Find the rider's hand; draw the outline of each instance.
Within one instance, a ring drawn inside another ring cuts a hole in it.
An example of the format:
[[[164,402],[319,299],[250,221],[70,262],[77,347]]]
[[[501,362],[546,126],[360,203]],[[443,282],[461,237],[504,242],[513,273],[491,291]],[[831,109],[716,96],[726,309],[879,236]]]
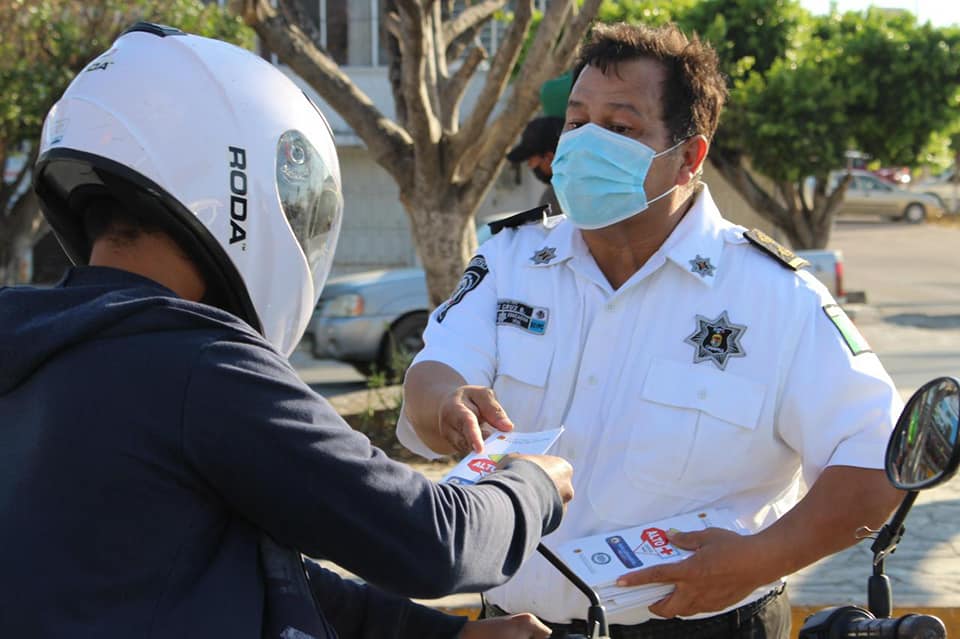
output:
[[[463,628],[458,639],[544,639],[550,636],[551,631],[533,615],[528,613],[521,613],[508,616],[468,622]]]
[[[692,556],[679,562],[650,567],[629,573],[619,578],[617,582],[618,586],[633,586],[655,583],[669,583],[677,585],[673,592],[650,607],[652,613],[665,618],[718,611],[740,601],[760,586],[770,582],[768,577],[757,575],[760,563],[754,537],[718,528],[709,528],[702,531],[669,533],[668,538],[673,545],[681,549],[695,551]]]
[[[536,464],[546,472],[553,481],[559,493],[565,509],[567,504],[574,497],[574,491],[572,483],[573,468],[568,461],[560,457],[549,455],[524,455],[512,454],[505,457],[498,463],[498,468],[503,466],[509,459],[522,459]]]
[[[441,401],[439,409],[439,429],[444,438],[460,453],[465,455],[471,452],[482,453],[484,437],[479,424],[485,423],[500,431],[511,431],[514,427],[506,413],[497,401],[492,389],[480,386],[461,386],[450,393]]]

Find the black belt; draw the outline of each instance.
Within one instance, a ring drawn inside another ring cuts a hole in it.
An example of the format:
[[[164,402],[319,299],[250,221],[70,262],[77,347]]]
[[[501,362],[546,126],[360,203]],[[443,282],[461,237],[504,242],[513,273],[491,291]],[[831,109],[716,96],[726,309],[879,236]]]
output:
[[[610,626],[610,635],[612,639],[673,639],[686,636],[706,636],[717,635],[736,630],[784,593],[785,587],[782,583],[780,586],[763,597],[730,611],[714,616],[696,619],[653,619],[636,625],[626,625],[614,624]],[[587,621],[580,619],[574,619],[570,623],[562,624],[540,620],[553,631],[553,639],[562,639],[570,634],[587,635]],[[497,606],[484,601],[484,617],[499,617],[514,614],[505,611]]]

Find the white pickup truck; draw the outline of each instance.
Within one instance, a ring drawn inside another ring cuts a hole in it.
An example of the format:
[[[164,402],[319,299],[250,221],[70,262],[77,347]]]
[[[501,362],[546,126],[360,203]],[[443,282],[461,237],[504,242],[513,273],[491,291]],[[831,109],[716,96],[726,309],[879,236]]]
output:
[[[848,294],[844,287],[843,276],[843,255],[841,251],[824,249],[825,250],[799,250],[794,253],[810,262],[809,271],[817,277],[827,288],[840,305],[848,301],[855,301],[847,299]]]

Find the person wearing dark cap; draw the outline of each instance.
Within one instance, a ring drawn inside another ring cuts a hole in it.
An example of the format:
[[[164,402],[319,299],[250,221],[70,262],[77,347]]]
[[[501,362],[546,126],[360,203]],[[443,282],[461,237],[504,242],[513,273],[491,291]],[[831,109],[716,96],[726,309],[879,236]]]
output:
[[[562,213],[562,209],[555,195],[551,182],[554,153],[563,129],[564,117],[545,116],[533,119],[527,125],[522,133],[520,142],[508,152],[507,159],[513,163],[525,162],[539,180],[547,185],[539,201],[539,205],[550,204],[552,211],[558,214]]]

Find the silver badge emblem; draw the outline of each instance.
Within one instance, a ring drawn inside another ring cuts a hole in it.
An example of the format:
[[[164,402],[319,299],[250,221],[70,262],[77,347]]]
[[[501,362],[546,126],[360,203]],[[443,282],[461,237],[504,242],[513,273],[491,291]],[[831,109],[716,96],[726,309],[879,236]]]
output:
[[[711,264],[709,257],[705,258],[697,254],[695,258],[689,261],[691,268],[691,272],[701,276],[702,278],[706,278],[708,276],[714,276],[714,272],[717,268]]]
[[[534,253],[530,260],[535,264],[547,264],[556,257],[556,248],[550,247],[544,247]]]
[[[712,361],[719,369],[724,370],[729,358],[746,356],[740,341],[747,329],[746,325],[738,325],[730,322],[726,310],[713,320],[700,315],[696,315],[697,330],[683,341],[695,347],[694,363]]]

